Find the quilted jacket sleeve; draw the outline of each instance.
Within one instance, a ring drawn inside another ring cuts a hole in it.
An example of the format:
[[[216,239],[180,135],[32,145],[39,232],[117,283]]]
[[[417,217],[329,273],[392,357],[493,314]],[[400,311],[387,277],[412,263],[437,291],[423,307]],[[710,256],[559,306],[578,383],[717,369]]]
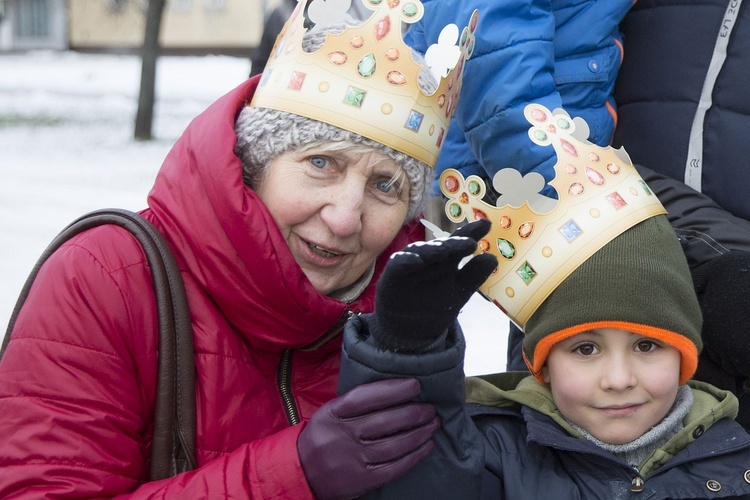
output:
[[[406,42],[416,50],[423,53],[431,44],[436,43],[443,27],[451,22],[461,27],[467,26],[470,15],[476,7],[479,11],[479,19],[473,56],[466,64],[460,101],[436,169],[436,174],[447,168],[458,168],[464,175],[479,174],[489,178],[502,168],[513,167],[523,171],[552,172],[553,158],[548,148],[528,148],[528,124],[523,115],[523,109],[528,102],[537,102],[551,109],[559,108],[562,104],[554,82],[554,50],[553,46],[554,26],[550,0],[511,1],[481,0],[470,2],[463,0],[428,0],[424,2],[425,14],[419,24],[408,31]]]
[[[144,484],[125,498],[189,498],[193,499],[266,498],[312,499],[313,496],[305,479],[299,461],[289,459],[297,455],[296,440],[303,427],[299,425],[287,429],[271,436],[240,447],[230,454],[212,461],[193,471],[187,472],[171,478]]]
[[[610,144],[616,124],[616,104],[614,98],[614,86],[623,58],[622,36],[619,25],[636,0],[551,0],[555,21],[554,52],[554,79],[564,108],[571,116],[584,118],[590,128],[590,141],[601,146]]]
[[[111,262],[88,251],[78,239],[65,245],[50,258],[42,269],[16,323],[14,332],[0,366],[0,498],[103,498],[127,495],[136,498],[268,498],[275,497],[312,498],[296,454],[296,439],[303,426],[297,426],[247,444],[192,471],[161,481],[146,483],[149,467],[156,380],[156,335],[142,333],[156,331],[156,317],[151,308],[155,301],[143,256],[136,261]]]
[[[476,48],[465,69],[461,98],[436,169],[437,174],[446,168],[457,168],[465,175],[478,174],[490,179],[500,169],[512,167],[523,173],[538,172],[550,182],[556,158],[552,149],[535,147],[528,139],[529,125],[522,112],[528,103],[538,103],[552,110],[562,107],[574,117],[581,116],[589,123],[591,141],[604,146],[610,142],[615,126],[615,109],[612,93],[622,54],[618,24],[632,4],[632,0],[477,0],[469,2],[458,0],[424,0],[425,16],[407,33],[406,42],[422,54],[430,45],[437,42],[441,29],[450,22],[464,27],[474,9],[479,10],[479,23],[476,35]],[[548,186],[543,193],[555,197],[554,191]]]
[[[448,340],[449,345],[444,351],[424,354],[407,354],[384,351],[369,340],[368,319],[373,315],[362,315],[352,319],[345,328],[339,385],[340,394],[364,383],[395,377],[416,377],[422,386],[419,400],[434,403],[441,423],[441,429],[434,434],[435,449],[430,456],[405,475],[366,497],[371,498],[478,498],[481,485],[480,475],[484,469],[483,444],[477,429],[465,411],[463,362],[465,350],[465,341],[457,322]]]

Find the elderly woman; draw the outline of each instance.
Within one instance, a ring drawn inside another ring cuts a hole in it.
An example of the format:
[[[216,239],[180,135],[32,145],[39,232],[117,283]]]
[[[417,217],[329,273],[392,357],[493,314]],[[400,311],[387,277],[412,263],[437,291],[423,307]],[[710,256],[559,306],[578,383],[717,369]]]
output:
[[[354,120],[350,130],[325,122],[339,118],[339,112],[314,117],[273,108],[257,96],[265,83],[256,76],[224,96],[193,121],[165,159],[142,214],[162,232],[177,257],[188,296],[195,342],[196,389],[196,469],[149,483],[149,459],[153,432],[158,350],[156,311],[148,265],[137,243],[122,229],[107,225],[83,233],[67,243],[45,263],[17,321],[0,367],[0,497],[109,497],[126,493],[139,497],[222,498],[336,498],[356,496],[406,472],[432,450],[431,436],[439,424],[433,406],[412,401],[420,390],[415,380],[378,382],[336,398],[343,324],[350,316],[373,311],[376,282],[390,254],[425,235],[415,216],[419,216],[434,164],[401,151],[418,135],[412,127],[393,128],[384,143],[361,135]]]

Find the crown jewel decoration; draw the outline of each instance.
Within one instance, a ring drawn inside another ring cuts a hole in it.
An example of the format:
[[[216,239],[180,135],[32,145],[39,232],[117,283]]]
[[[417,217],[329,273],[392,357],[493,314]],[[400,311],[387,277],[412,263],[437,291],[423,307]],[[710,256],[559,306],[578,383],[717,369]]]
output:
[[[359,0],[374,14],[359,26],[351,26],[338,34],[329,33],[323,46],[311,53],[302,50],[302,39],[306,32],[304,11],[307,7],[308,21],[326,23],[343,17],[352,0],[301,0],[280,33],[250,106],[271,108],[300,115],[351,131],[386,145],[434,167],[459,98],[465,61],[471,57],[479,14],[475,10],[468,25],[459,36],[456,25],[447,25],[440,34],[439,41],[427,50],[424,66],[413,59],[411,48],[403,42],[401,23],[412,24],[422,19],[424,9],[420,0]],[[418,87],[419,72],[428,70],[437,79],[437,90],[428,96]]]
[[[500,196],[497,207],[481,201],[486,191],[485,182],[475,174],[465,179],[456,169],[446,169],[439,178],[440,189],[448,198],[445,208],[448,218],[456,223],[484,218],[493,222],[489,234],[479,242],[478,252],[491,252],[498,257],[499,266],[480,288],[480,292],[490,299],[522,329],[530,317],[555,288],[591,255],[621,233],[645,219],[667,212],[637,172],[624,149],[603,148],[588,142],[588,125],[580,118],[571,119],[567,113],[559,109],[552,113],[542,105],[529,104],[523,113],[531,125],[529,135],[531,141],[540,146],[553,146],[557,155],[554,178],[550,183],[558,193],[558,200],[546,199],[555,203],[536,203],[536,211],[528,199],[517,206],[505,204]],[[523,178],[515,172],[510,176],[505,168],[496,174],[493,186],[500,187],[499,179],[516,179],[520,186],[502,186],[504,192],[528,191],[529,174]],[[539,212],[538,207],[547,207],[547,212]],[[529,197],[546,198],[537,193]],[[533,186],[540,187],[533,178]]]

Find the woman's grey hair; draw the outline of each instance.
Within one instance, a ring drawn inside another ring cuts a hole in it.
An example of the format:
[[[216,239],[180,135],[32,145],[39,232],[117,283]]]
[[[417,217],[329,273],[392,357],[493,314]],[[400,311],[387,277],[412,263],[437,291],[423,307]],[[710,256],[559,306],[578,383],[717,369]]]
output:
[[[411,220],[421,213],[425,201],[428,197],[434,173],[432,167],[408,155],[373,140],[329,124],[286,112],[267,108],[244,106],[235,124],[235,132],[238,138],[234,153],[241,159],[243,166],[243,180],[251,187],[256,188],[262,180],[269,165],[275,158],[284,153],[327,142],[344,142],[378,151],[388,157],[400,166],[409,181],[409,207],[406,221]],[[322,27],[316,26],[307,33],[303,39],[303,51],[312,52],[322,46],[328,33],[340,33],[348,26],[356,24],[352,18],[337,25]],[[437,83],[429,71],[424,70],[419,73],[419,86],[427,94],[433,93],[437,87]],[[415,59],[421,60],[421,55],[413,53]]]

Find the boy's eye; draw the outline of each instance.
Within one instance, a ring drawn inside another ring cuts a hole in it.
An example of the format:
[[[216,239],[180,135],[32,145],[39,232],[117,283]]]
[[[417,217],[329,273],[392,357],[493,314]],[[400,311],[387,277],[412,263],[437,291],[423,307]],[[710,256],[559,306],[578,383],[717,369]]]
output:
[[[642,341],[637,342],[636,347],[639,352],[650,352],[656,349],[659,346],[654,342],[646,340],[642,340]]]
[[[597,350],[596,346],[592,344],[584,344],[577,346],[574,352],[576,352],[584,356],[589,356],[594,354],[598,351]]]
[[[319,169],[326,168],[324,167],[328,164],[328,160],[324,157],[318,156],[314,156],[309,158],[309,162],[315,167]]]

